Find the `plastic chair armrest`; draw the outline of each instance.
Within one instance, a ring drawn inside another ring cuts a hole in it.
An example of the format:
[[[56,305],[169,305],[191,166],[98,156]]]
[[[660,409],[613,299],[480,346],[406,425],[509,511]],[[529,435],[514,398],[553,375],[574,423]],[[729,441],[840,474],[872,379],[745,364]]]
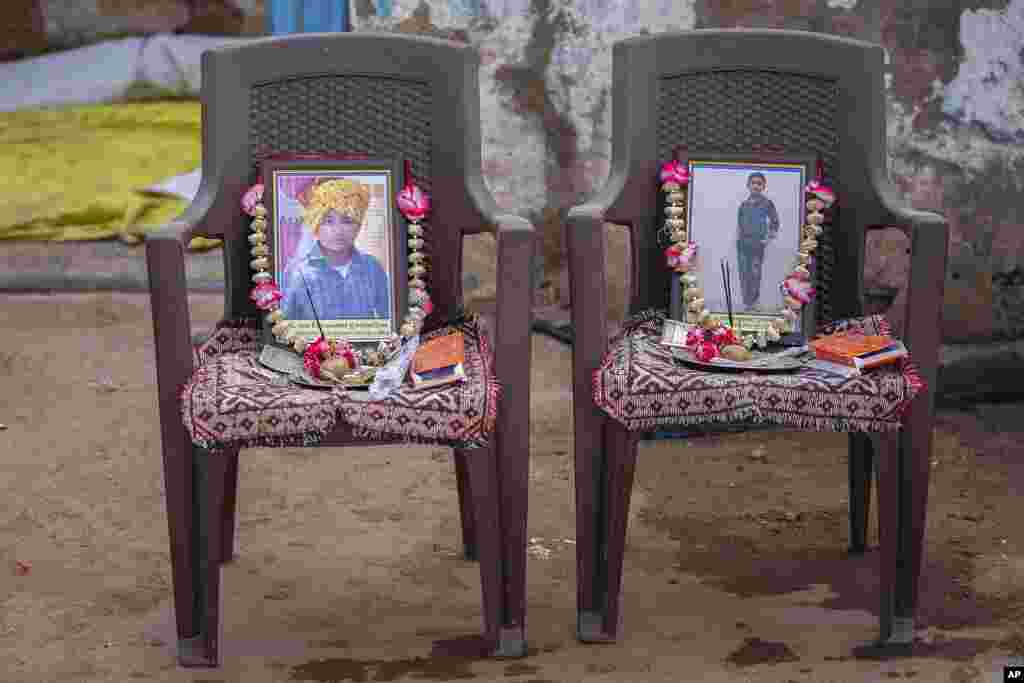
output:
[[[878,220],[872,221],[872,228],[892,226],[902,230],[909,237],[911,254],[904,322],[903,337],[932,393],[934,387],[938,366],[939,351],[942,341],[942,321],[944,289],[948,259],[949,225],[945,218],[937,213],[913,209],[898,194],[887,180],[876,179],[874,186],[877,203]]]

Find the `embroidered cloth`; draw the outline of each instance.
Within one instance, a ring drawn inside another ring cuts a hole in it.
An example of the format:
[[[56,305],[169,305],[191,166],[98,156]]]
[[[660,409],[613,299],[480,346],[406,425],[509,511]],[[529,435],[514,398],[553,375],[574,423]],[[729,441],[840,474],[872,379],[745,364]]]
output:
[[[664,313],[646,312],[626,323],[613,338],[593,378],[593,394],[596,405],[631,431],[647,431],[666,426],[695,426],[711,423],[775,424],[798,430],[852,432],[888,432],[900,429],[903,414],[910,402],[925,386],[911,360],[877,368],[857,377],[847,378],[810,368],[783,374],[709,372],[688,367],[674,360],[670,349],[660,344]],[[821,330],[826,333],[843,329],[860,329],[866,334],[892,334],[885,317],[877,315],[833,323]]]
[[[370,440],[399,437],[402,441],[448,445],[461,448],[488,446],[495,424],[500,387],[494,374],[493,355],[486,330],[478,319],[425,334],[424,340],[458,329],[464,333],[466,381],[418,390],[406,382],[398,392],[381,401],[368,401],[365,392],[305,388],[291,384],[280,386],[249,372],[252,368],[264,369],[258,362],[260,321],[254,318],[220,322],[206,341],[193,347],[196,369],[182,391],[182,417],[194,444],[213,451],[231,447],[313,446],[320,442],[341,420],[352,426],[355,436]]]

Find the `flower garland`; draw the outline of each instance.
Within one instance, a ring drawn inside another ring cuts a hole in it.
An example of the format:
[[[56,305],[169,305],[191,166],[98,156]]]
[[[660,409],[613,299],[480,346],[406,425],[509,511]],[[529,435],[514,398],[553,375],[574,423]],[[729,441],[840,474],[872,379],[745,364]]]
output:
[[[264,184],[258,183],[247,190],[241,200],[242,211],[252,217],[250,236],[254,286],[249,297],[259,309],[267,312],[266,318],[276,339],[289,345],[298,353],[303,355],[304,366],[311,376],[336,381],[346,372],[365,366],[372,368],[383,366],[389,356],[401,345],[397,334],[381,342],[376,349],[356,349],[348,340],[338,339],[327,340],[322,335],[310,342],[292,330],[279,305],[283,295],[270,272],[270,249],[267,243],[267,211],[263,202]],[[434,309],[427,288],[428,257],[423,251],[426,228],[423,222],[430,212],[431,204],[429,195],[413,182],[410,162],[405,160],[405,184],[395,197],[398,208],[408,221],[409,275],[409,295],[410,309],[399,329],[402,339],[419,335],[424,320]]]
[[[741,344],[748,350],[755,346],[763,348],[770,342],[778,341],[782,334],[793,332],[803,306],[814,300],[815,292],[811,280],[813,255],[826,222],[825,210],[835,203],[835,193],[823,182],[823,169],[819,160],[817,177],[804,186],[806,221],[801,231],[801,241],[792,270],[780,285],[784,298],[784,305],[778,317],[771,320],[763,332],[742,337],[711,314],[704,306],[705,301],[698,276],[698,245],[689,240],[685,217],[688,185],[690,178],[688,167],[677,159],[664,164],[660,171],[661,188],[667,195],[665,231],[672,243],[665,251],[666,263],[671,270],[680,273],[687,322],[696,326],[688,332],[686,344],[700,361],[707,362],[720,355],[726,346]]]

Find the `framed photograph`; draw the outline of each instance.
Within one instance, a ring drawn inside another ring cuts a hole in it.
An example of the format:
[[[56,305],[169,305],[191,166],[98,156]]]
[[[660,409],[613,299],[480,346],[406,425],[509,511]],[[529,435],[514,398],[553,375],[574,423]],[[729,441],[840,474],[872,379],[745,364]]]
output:
[[[792,270],[801,240],[801,231],[806,213],[804,189],[813,171],[815,160],[813,155],[789,155],[783,158],[758,155],[690,154],[686,160],[690,176],[687,206],[687,222],[690,240],[698,245],[699,280],[704,292],[705,308],[720,319],[728,323],[728,309],[722,264],[728,263],[734,327],[742,334],[756,333],[766,328],[769,321],[778,317],[784,306],[783,281]],[[806,334],[812,327],[813,306],[804,306],[797,328]]]
[[[394,159],[304,157],[274,157],[263,162],[264,201],[268,214],[267,238],[272,273],[282,292],[281,310],[293,329],[309,341],[319,336],[318,317],[327,338],[341,338],[353,343],[374,343],[396,333],[407,309],[407,226],[395,203],[394,196],[403,183],[401,161]],[[269,343],[275,343],[267,323],[264,338]]]

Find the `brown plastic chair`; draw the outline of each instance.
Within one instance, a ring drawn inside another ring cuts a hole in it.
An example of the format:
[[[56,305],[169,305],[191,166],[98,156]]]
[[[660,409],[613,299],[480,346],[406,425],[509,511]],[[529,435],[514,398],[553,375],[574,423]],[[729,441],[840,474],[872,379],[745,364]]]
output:
[[[659,227],[657,171],[679,147],[706,152],[747,153],[758,148],[777,148],[820,155],[841,203],[829,239],[818,242],[817,323],[862,315],[862,268],[866,230],[898,225],[910,238],[912,262],[903,337],[928,387],[911,404],[899,435],[849,434],[850,551],[864,552],[872,465],[878,463],[881,544],[881,642],[908,642],[912,632],[922,554],[948,229],[943,217],[907,208],[887,179],[882,47],[868,43],[802,32],[763,30],[699,30],[623,40],[613,47],[613,138],[611,179],[596,198],[571,210],[568,221],[572,311],[575,331],[573,354],[577,526],[578,638],[590,642],[614,640],[620,635],[620,596],[628,508],[640,432],[630,432],[595,406],[591,378],[607,348],[604,222],[629,226],[632,260],[630,312],[668,307],[669,273],[655,235]]]
[[[510,656],[524,655],[525,561],[528,468],[531,269],[534,230],[526,220],[500,212],[481,178],[478,53],[470,47],[441,40],[396,34],[311,34],[263,39],[243,46],[208,51],[202,59],[203,150],[201,187],[195,201],[179,218],[146,239],[156,351],[159,399],[179,660],[185,666],[218,665],[219,563],[231,559],[235,532],[238,449],[213,457],[194,445],[182,423],[180,391],[195,370],[182,254],[193,235],[223,238],[226,280],[224,321],[259,316],[250,299],[248,221],[239,209],[242,192],[256,180],[261,158],[278,153],[354,153],[411,159],[415,180],[432,195],[430,289],[436,310],[426,322],[451,320],[461,308],[462,236],[489,230],[497,238],[498,292],[493,341],[495,373],[502,388],[495,432],[488,447],[454,450],[466,558],[480,560],[484,619],[483,645],[488,652]],[[342,421],[321,443],[325,446],[367,446]]]

